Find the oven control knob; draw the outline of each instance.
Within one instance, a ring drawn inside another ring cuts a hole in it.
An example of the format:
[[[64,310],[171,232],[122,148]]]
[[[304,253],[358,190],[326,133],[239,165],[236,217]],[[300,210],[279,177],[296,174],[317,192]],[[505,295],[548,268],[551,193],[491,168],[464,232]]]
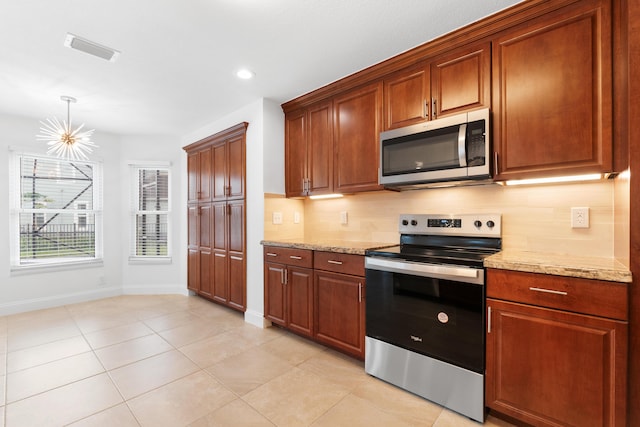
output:
[[[404,219],[403,221],[402,219],[402,224],[403,226],[407,226],[409,222],[407,221],[409,220]]]
[[[482,222],[479,220],[475,220],[474,223],[475,227],[480,228],[482,226]]]
[[[417,226],[418,224],[418,222],[414,219],[412,220],[411,221],[411,225],[413,226]]]
[[[494,221],[490,220],[488,222],[487,220],[487,225],[489,228],[493,228],[495,225]]]

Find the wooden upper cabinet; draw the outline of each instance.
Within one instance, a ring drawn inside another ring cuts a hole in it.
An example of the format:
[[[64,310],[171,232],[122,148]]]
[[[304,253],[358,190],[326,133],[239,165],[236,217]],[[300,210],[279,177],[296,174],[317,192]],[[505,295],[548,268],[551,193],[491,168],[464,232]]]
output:
[[[285,187],[286,197],[298,197],[319,194],[331,193],[333,189],[333,124],[332,101],[326,101],[286,115],[285,120]]]
[[[382,189],[378,184],[379,138],[381,127],[383,82],[377,82],[345,93],[334,98],[333,110],[334,116],[334,145],[335,149],[334,174],[334,191],[341,193],[359,192],[377,190]]]
[[[496,178],[501,180],[612,171],[612,87],[611,16],[610,3],[606,1],[589,0],[581,1],[515,27],[502,33],[493,41],[493,137],[495,154]]]
[[[431,60],[425,64],[396,72],[384,79],[384,129],[387,130],[410,125],[475,108],[490,106],[491,64],[491,56],[490,43],[463,47]]]
[[[245,142],[245,138],[244,134],[228,139],[227,144],[228,185],[227,196],[230,199],[243,199],[245,194],[245,167],[246,163]]]
[[[431,102],[430,85],[430,71],[429,67],[422,66],[398,72],[384,79],[384,129],[387,130],[419,123],[429,119],[429,111]]]
[[[244,197],[245,178],[245,149],[244,136],[242,135],[220,142],[213,146],[213,172],[212,176],[213,200],[240,199]]]
[[[307,115],[305,109],[285,114],[285,191],[287,197],[292,197],[305,196],[307,173],[307,152],[306,129]]]
[[[210,146],[201,150],[188,153],[187,161],[188,181],[188,202],[211,201],[211,185],[212,151]]]
[[[332,193],[334,188],[333,181],[333,167],[334,163],[333,158],[334,153],[333,136],[333,110],[331,102],[325,102],[313,106],[308,109],[307,148],[307,176],[309,180],[307,186],[307,195],[314,195]]]
[[[464,47],[436,59],[431,64],[431,94],[432,98],[431,113],[432,119],[451,114],[456,114],[465,110],[490,106],[491,86],[491,47],[489,42],[476,46]]]

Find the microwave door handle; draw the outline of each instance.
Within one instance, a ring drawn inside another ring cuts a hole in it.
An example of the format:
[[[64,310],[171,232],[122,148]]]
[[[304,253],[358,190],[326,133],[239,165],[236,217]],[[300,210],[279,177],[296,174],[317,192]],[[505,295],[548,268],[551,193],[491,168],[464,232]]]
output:
[[[467,123],[460,125],[459,129],[458,138],[458,152],[460,167],[467,167],[466,150],[466,135]]]

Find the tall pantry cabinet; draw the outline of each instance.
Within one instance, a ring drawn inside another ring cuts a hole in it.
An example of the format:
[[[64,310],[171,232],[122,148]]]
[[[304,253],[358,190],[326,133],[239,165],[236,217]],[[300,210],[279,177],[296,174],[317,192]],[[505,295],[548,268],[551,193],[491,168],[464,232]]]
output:
[[[243,122],[232,127],[184,147],[187,154],[188,190],[188,288],[201,296],[243,312],[246,310],[246,193],[245,189],[246,163],[246,130],[249,123]]]

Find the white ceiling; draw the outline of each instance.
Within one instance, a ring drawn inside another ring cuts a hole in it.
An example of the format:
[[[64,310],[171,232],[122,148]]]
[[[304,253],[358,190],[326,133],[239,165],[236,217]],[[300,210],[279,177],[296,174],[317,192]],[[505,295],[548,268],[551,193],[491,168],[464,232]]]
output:
[[[518,0],[226,0],[0,0],[0,112],[41,119],[55,116],[61,119],[66,116],[66,104],[59,99],[62,94],[76,97],[79,101],[71,106],[73,123],[85,122],[89,128],[117,134],[164,134],[181,135],[194,130],[260,98],[268,98],[282,103],[519,2]],[[121,51],[120,57],[113,63],[64,47],[63,42],[68,32]],[[257,74],[253,80],[241,81],[234,76],[239,67],[248,67]]]

